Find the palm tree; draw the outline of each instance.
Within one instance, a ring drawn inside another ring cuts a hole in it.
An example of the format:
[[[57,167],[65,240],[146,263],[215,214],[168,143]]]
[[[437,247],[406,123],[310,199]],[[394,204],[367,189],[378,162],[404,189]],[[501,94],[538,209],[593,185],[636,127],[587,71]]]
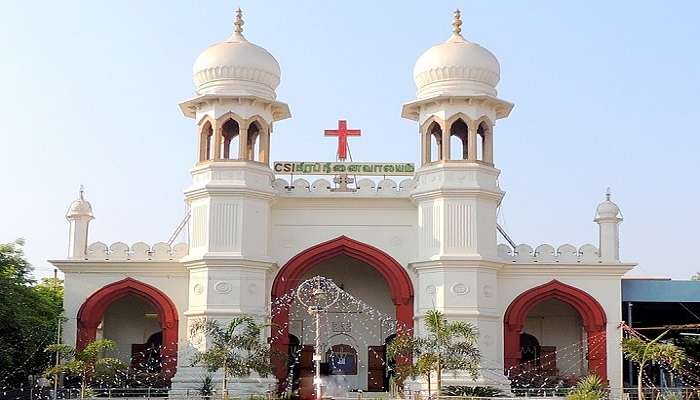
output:
[[[191,335],[203,334],[210,339],[210,343],[206,351],[197,353],[192,360],[192,366],[201,364],[207,368],[209,372],[215,372],[221,369],[223,373],[222,386],[222,400],[227,397],[228,376],[241,377],[249,376],[254,371],[262,377],[266,377],[272,372],[271,351],[269,344],[263,339],[262,334],[265,325],[259,324],[250,316],[240,316],[234,318],[223,328],[217,320],[199,319],[191,326]]]
[[[599,400],[604,398],[608,395],[607,385],[597,374],[591,374],[578,380],[576,385],[569,393],[566,397],[567,400]]]
[[[628,359],[636,363],[638,367],[638,399],[643,400],[643,388],[642,381],[644,372],[644,368],[648,362],[662,363],[674,370],[680,369],[686,357],[684,351],[677,346],[671,343],[660,343],[660,340],[671,330],[667,330],[652,340],[646,340],[637,336],[633,336],[623,339],[621,346],[623,352]]]
[[[432,373],[435,372],[438,397],[442,388],[442,374],[444,370],[461,370],[469,373],[476,379],[480,362],[480,355],[477,343],[477,330],[469,323],[462,321],[454,321],[448,322],[440,311],[432,310],[425,313],[425,326],[427,330],[427,335],[423,337],[415,337],[409,334],[400,335],[388,346],[387,353],[390,359],[397,360],[399,377],[404,379],[408,376],[425,376],[428,381],[428,389],[430,395],[431,377]],[[401,362],[401,358],[410,358],[413,362]]]
[[[85,392],[91,377],[97,373],[104,377],[112,375],[127,368],[125,363],[115,358],[105,357],[100,357],[104,352],[116,349],[116,344],[113,340],[105,339],[100,339],[89,343],[84,349],[80,351],[70,346],[63,344],[52,344],[45,349],[46,352],[57,352],[63,358],[68,360],[45,371],[45,376],[56,376],[61,373],[65,373],[66,375],[80,378],[80,393],[81,399],[85,397]]]

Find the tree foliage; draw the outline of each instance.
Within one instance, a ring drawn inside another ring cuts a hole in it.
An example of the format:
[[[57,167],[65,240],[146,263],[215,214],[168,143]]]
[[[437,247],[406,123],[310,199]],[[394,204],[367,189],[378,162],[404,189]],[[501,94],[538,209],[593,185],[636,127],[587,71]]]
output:
[[[668,330],[652,340],[646,340],[639,337],[633,336],[623,339],[621,346],[624,355],[638,366],[638,396],[639,400],[644,400],[642,380],[645,366],[649,362],[661,363],[673,370],[677,370],[681,368],[686,356],[684,350],[672,343],[663,343],[659,341],[670,331]]]
[[[622,349],[627,358],[632,361],[641,366],[645,365],[647,362],[651,361],[659,363],[663,363],[673,369],[679,369],[682,365],[685,358],[685,353],[681,348],[671,343],[662,343],[645,341],[639,338],[631,337],[623,340],[622,345]]]
[[[63,290],[61,281],[56,279],[46,279],[38,286],[31,275],[32,269],[23,252],[24,241],[20,239],[12,243],[0,244],[0,291],[3,299],[0,303],[0,383],[4,386],[19,386],[27,382],[27,376],[40,374],[51,362],[51,355],[42,351],[45,345],[55,342],[57,325],[62,312]]]
[[[194,322],[191,328],[191,336],[204,335],[208,340],[207,351],[199,352],[192,359],[192,365],[202,365],[210,372],[223,371],[222,386],[222,397],[226,396],[229,376],[240,377],[245,377],[254,372],[263,377],[269,376],[272,372],[272,351],[269,345],[262,336],[265,325],[259,324],[250,316],[240,316],[232,319],[227,325],[223,326],[216,320],[201,319]]]
[[[88,388],[93,380],[104,380],[118,373],[126,370],[127,366],[121,361],[115,358],[103,357],[104,353],[115,350],[117,345],[113,340],[105,339],[100,339],[89,343],[83,350],[79,351],[65,344],[53,344],[46,347],[45,351],[49,353],[59,353],[64,362],[45,370],[45,376],[52,377],[59,374],[65,374],[70,377],[76,377],[80,379],[81,391],[81,398],[84,397],[86,388]]]
[[[440,311],[432,310],[425,313],[425,324],[427,335],[419,337],[406,334],[400,335],[387,347],[387,354],[390,359],[397,361],[397,368],[399,377],[402,381],[409,376],[413,378],[420,376],[426,377],[430,389],[431,376],[435,373],[437,386],[437,394],[440,395],[442,383],[442,374],[444,370],[458,370],[467,372],[476,379],[480,362],[480,355],[477,343],[477,333],[473,325],[463,321],[454,321],[448,322]]]

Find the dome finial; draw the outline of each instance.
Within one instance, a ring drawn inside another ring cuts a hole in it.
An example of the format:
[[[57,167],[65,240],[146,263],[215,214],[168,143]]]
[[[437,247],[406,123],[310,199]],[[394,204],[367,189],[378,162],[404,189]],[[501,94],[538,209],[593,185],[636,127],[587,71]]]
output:
[[[609,201],[610,201],[611,197],[611,188],[609,187],[607,187],[605,197],[606,195],[606,200]]]
[[[234,20],[235,32],[236,34],[242,36],[244,22],[243,18],[242,11],[239,7],[236,11],[235,22]]]
[[[80,200],[84,200],[84,194],[85,190],[84,189],[84,185],[81,184],[79,190],[79,198]]]
[[[462,23],[461,18],[461,13],[459,9],[455,9],[455,10],[453,14],[453,20],[452,24],[453,28],[453,32],[456,36],[457,35],[461,36],[461,27]]]

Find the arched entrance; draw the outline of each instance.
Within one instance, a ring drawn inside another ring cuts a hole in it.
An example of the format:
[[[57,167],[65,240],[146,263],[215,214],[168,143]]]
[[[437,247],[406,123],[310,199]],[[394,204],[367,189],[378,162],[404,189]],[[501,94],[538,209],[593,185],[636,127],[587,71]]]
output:
[[[96,339],[97,330],[108,307],[116,301],[130,295],[139,297],[149,303],[158,314],[161,331],[161,338],[162,344],[160,352],[160,357],[162,361],[162,374],[167,378],[172,378],[176,372],[177,360],[178,328],[178,313],[172,301],[162,292],[156,288],[131,278],[127,278],[120,281],[112,283],[101,288],[87,298],[78,312],[77,319],[78,333],[76,347],[80,350]]]
[[[562,283],[556,280],[552,280],[548,283],[531,289],[521,294],[510,304],[504,316],[504,365],[506,372],[520,364],[524,360],[521,351],[521,339],[526,318],[531,309],[537,305],[547,300],[554,299],[567,304],[577,311],[580,316],[587,340],[587,356],[588,372],[594,372],[603,380],[607,380],[606,329],[607,318],[602,307],[592,296],[582,290]]]
[[[414,315],[413,304],[414,293],[412,283],[405,269],[394,259],[380,249],[344,236],[321,243],[301,252],[289,260],[280,270],[273,283],[271,292],[272,302],[282,298],[294,290],[303,276],[318,264],[339,256],[346,256],[362,262],[373,269],[386,281],[395,310],[395,318],[400,330],[411,332],[413,328],[413,319]],[[284,309],[276,310],[273,316],[272,321],[278,332],[272,344],[279,354],[288,354],[289,340],[289,307],[283,305]],[[278,380],[280,390],[284,389],[285,381],[288,375],[287,366],[283,360],[277,360],[275,364],[275,374]]]

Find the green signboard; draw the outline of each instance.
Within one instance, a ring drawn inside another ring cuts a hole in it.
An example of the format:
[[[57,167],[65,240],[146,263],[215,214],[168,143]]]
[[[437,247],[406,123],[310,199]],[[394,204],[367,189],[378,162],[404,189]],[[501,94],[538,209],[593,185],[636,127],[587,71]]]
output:
[[[370,175],[379,176],[383,175],[392,176],[410,176],[414,175],[415,167],[413,163],[374,163],[352,162],[311,162],[289,161],[274,162],[273,169],[276,174],[303,175],[338,175],[342,174],[355,175]]]

